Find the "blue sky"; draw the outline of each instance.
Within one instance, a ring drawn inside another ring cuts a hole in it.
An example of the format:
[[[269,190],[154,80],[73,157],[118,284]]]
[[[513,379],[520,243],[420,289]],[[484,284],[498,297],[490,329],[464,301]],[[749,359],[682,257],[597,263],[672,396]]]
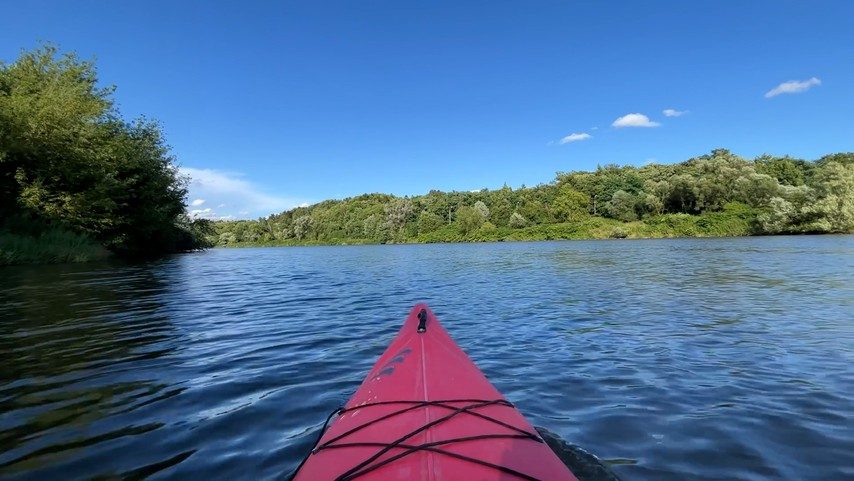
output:
[[[11,62],[20,50],[48,40],[96,61],[102,82],[119,86],[115,96],[125,117],[144,115],[161,120],[181,167],[194,178],[189,199],[200,214],[215,217],[256,217],[304,203],[371,192],[417,195],[432,189],[465,190],[550,182],[557,171],[586,170],[605,163],[677,162],[722,146],[748,157],[770,152],[814,159],[826,153],[854,150],[854,28],[854,1],[660,1],[654,2],[560,1],[305,1],[301,2],[126,1],[5,2],[0,17],[0,59]],[[667,117],[666,108],[686,113]]]

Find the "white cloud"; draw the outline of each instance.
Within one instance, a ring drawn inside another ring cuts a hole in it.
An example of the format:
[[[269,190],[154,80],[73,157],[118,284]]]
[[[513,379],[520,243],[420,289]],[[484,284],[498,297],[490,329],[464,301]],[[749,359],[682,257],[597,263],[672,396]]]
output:
[[[821,85],[821,80],[815,77],[803,81],[791,80],[780,84],[766,93],[764,97],[769,98],[784,94],[791,94],[803,92],[815,86]]]
[[[194,209],[189,211],[190,216],[195,217],[203,217],[210,214],[213,210],[210,208],[206,208],[204,209]]]
[[[686,110],[682,111],[674,109],[669,108],[662,111],[663,114],[667,117],[679,117],[689,112]]]
[[[592,137],[589,133],[573,133],[566,136],[559,140],[559,144],[563,145],[569,143],[586,140]]]
[[[617,128],[632,127],[658,127],[660,123],[652,121],[645,115],[640,113],[630,113],[616,119],[612,124],[612,126]]]
[[[241,174],[210,169],[201,169],[189,167],[180,167],[180,173],[191,178],[188,187],[190,198],[196,199],[191,202],[191,206],[198,207],[205,203],[212,205],[217,205],[217,208],[194,209],[189,211],[190,216],[214,219],[220,219],[261,217],[295,207],[306,200],[268,194],[260,187],[246,179]]]

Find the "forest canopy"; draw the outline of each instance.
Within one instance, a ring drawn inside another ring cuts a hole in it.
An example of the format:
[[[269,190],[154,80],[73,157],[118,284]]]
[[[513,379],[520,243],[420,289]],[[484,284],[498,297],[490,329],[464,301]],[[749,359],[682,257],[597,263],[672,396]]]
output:
[[[78,247],[100,246],[123,256],[138,257],[190,250],[206,246],[207,221],[189,219],[185,213],[186,180],[180,177],[161,128],[157,123],[143,118],[127,122],[120,115],[113,99],[114,87],[99,87],[94,62],[81,60],[73,53],[60,54],[54,46],[46,46],[24,53],[12,63],[0,63],[0,264],[29,260],[25,250],[40,249],[40,244],[66,241]],[[75,248],[48,247],[28,257],[48,256],[57,261],[76,260]],[[52,248],[63,252],[51,254]]]
[[[255,220],[216,222],[211,241],[219,246],[246,245],[433,242],[621,237],[717,236],[764,234],[847,233],[854,231],[854,153],[831,154],[814,161],[765,155],[749,160],[722,149],[675,164],[653,164],[638,166],[601,165],[594,171],[559,172],[552,183],[515,189],[505,186],[499,189],[470,192],[431,192],[420,196],[400,197],[384,194],[367,194],[341,200],[329,200]]]

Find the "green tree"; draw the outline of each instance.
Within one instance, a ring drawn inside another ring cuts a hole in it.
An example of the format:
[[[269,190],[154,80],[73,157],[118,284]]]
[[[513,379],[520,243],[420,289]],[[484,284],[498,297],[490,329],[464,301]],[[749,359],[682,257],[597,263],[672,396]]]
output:
[[[312,217],[308,215],[304,215],[295,219],[293,225],[293,233],[294,237],[298,240],[302,240],[306,239],[309,235],[311,231],[313,222]]]
[[[509,222],[509,226],[515,229],[526,227],[528,223],[526,219],[521,215],[517,212],[514,212],[511,216]]]
[[[733,197],[735,199],[753,206],[763,206],[767,205],[771,198],[777,195],[779,191],[779,185],[776,179],[766,174],[750,173],[748,175],[738,178],[735,183]]]
[[[816,173],[816,188],[819,197],[815,204],[810,207],[810,211],[817,213],[823,218],[823,230],[828,232],[845,233],[854,232],[854,163],[843,164],[838,162],[830,162],[821,166]]]
[[[30,187],[31,195],[35,189],[45,201],[61,204],[61,196],[69,197],[78,193],[74,183],[95,181],[99,172],[107,167],[101,158],[93,155],[92,143],[96,149],[104,137],[100,125],[114,116],[113,103],[110,98],[113,88],[98,88],[94,64],[79,60],[73,53],[59,56],[56,47],[49,46],[25,53],[13,64],[0,64],[0,167],[0,209],[15,207],[21,188]],[[22,180],[30,184],[21,187]]]
[[[688,213],[697,211],[697,201],[699,194],[699,190],[696,181],[691,175],[685,174],[679,174],[672,177],[668,183],[669,188],[664,201],[665,208],[671,212],[681,212]]]
[[[620,189],[619,191],[615,192],[606,206],[606,210],[609,216],[624,221],[632,221],[637,220],[636,208],[637,198],[633,195]]]
[[[559,187],[553,205],[553,213],[556,219],[560,222],[574,222],[579,221],[588,216],[588,207],[590,203],[590,196],[573,188],[570,185],[566,184]]]
[[[96,238],[113,251],[130,256],[149,256],[207,246],[207,221],[189,219],[185,213],[186,180],[180,177],[158,124],[142,119],[129,123],[121,119],[112,99],[113,87],[99,88],[94,63],[80,60],[73,54],[60,55],[56,47],[46,46],[23,54],[12,64],[0,64],[0,219],[16,216],[69,228]]]
[[[436,230],[444,225],[444,220],[438,215],[432,212],[424,210],[419,214],[418,223],[418,234],[424,234],[432,232]]]
[[[793,186],[803,185],[807,179],[811,177],[812,165],[805,161],[788,157],[775,157],[768,155],[764,155],[755,159],[754,164],[757,172],[761,174],[765,174],[774,178],[781,184]]]
[[[833,162],[838,163],[844,165],[849,165],[854,164],[854,152],[846,152],[842,153],[838,153],[825,155],[815,162],[819,166],[823,166]]]
[[[393,199],[385,206],[386,222],[387,229],[392,238],[400,238],[403,230],[407,223],[411,221],[414,213],[413,202],[409,199],[401,199]]]
[[[474,207],[480,214],[483,219],[485,219],[489,218],[490,214],[490,210],[489,209],[484,202],[480,201],[476,201],[478,202],[475,202]]]
[[[648,215],[658,215],[663,211],[664,205],[662,200],[656,195],[644,192],[641,192],[637,198],[636,211],[639,212],[639,218]]]
[[[489,217],[490,221],[499,226],[507,226],[511,216],[514,211],[516,193],[510,187],[505,184],[502,188],[489,193]]]
[[[780,197],[774,197],[770,199],[767,211],[759,215],[757,220],[760,225],[763,232],[771,234],[776,234],[793,231],[794,218],[798,213],[797,208],[790,202]]]
[[[484,218],[480,211],[473,207],[467,206],[462,206],[457,210],[456,217],[456,221],[462,234],[468,234],[480,228],[484,222]]]

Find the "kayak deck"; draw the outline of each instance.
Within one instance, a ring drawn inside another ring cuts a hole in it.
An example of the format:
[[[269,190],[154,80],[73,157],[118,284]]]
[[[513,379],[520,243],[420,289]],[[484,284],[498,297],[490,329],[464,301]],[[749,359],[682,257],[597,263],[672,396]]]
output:
[[[572,481],[576,479],[514,406],[501,395],[450,337],[426,305],[420,304],[414,307],[397,336],[379,359],[362,384],[343,408],[296,473],[294,480],[431,481],[469,480],[474,481],[518,480],[539,481]]]

